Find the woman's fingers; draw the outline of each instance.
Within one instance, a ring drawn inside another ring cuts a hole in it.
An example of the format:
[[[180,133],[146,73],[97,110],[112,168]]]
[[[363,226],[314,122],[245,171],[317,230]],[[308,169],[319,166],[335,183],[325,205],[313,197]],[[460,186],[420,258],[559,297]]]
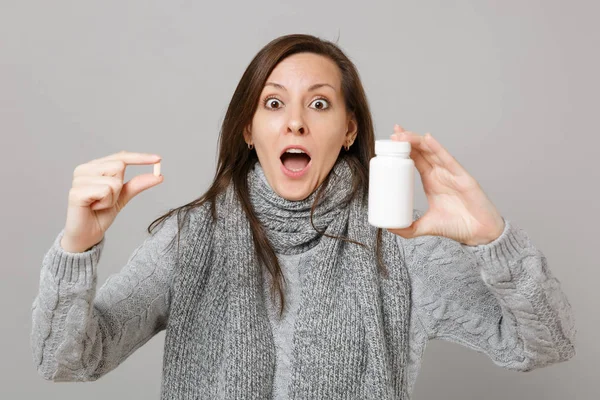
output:
[[[415,161],[415,166],[419,171],[421,175],[430,172],[433,166],[434,161],[428,158],[423,154],[423,150],[419,143],[419,136],[411,132],[404,131],[402,127],[396,124],[395,129],[395,134],[391,135],[393,140],[408,141],[411,145],[411,158]]]
[[[82,186],[72,187],[69,192],[69,206],[88,207],[93,203],[99,204],[101,202],[110,203],[113,196],[112,191],[110,186],[105,184],[91,184]]]
[[[466,171],[454,157],[429,133],[426,133],[424,139],[426,145],[435,153],[437,157],[440,161],[441,165],[454,175],[463,175]]]
[[[446,169],[453,174],[456,175],[464,174],[466,171],[458,162],[429,132],[424,135],[419,135],[413,132],[406,131],[398,125],[395,129],[396,134],[402,139],[404,137],[412,143],[410,144],[420,150],[420,154],[432,165],[437,165]]]
[[[122,151],[111,155],[94,160],[76,167],[73,176],[73,188],[79,188],[85,186],[95,186],[94,193],[106,193],[102,199],[93,198],[91,209],[100,210],[116,206],[120,210],[135,196],[145,190],[162,182],[162,177],[157,178],[154,174],[144,174],[133,178],[127,183],[123,184],[126,166],[131,165],[137,165],[156,164],[160,161],[160,157],[155,155],[142,153],[134,153]],[[97,187],[105,188],[101,190]]]
[[[73,185],[69,192],[67,215],[65,226],[65,233],[61,241],[61,247],[70,252],[82,252],[100,242],[122,208],[136,195],[142,191],[163,182],[164,178],[160,173],[160,167],[156,166],[161,161],[161,157],[154,154],[123,152],[96,159],[76,167],[73,173]],[[137,176],[124,184],[125,169],[129,165],[147,165],[155,163],[155,172],[159,177],[151,173]]]
[[[395,128],[395,134],[402,140],[406,140],[411,143],[411,147],[415,149],[420,152],[423,157],[427,160],[432,167],[436,164],[440,163],[438,159],[435,156],[435,155],[429,147],[427,147],[423,140],[423,137],[413,132],[404,130],[402,127],[398,126],[398,128]]]
[[[73,179],[72,188],[78,188],[88,186],[98,186],[102,187],[105,186],[110,189],[110,196],[106,196],[101,199],[94,198],[95,202],[91,207],[91,209],[96,210],[112,207],[119,195],[122,187],[122,178],[111,176],[78,176]]]
[[[123,181],[126,165],[123,161],[117,160],[110,160],[112,161],[97,162],[82,164],[76,167],[73,174],[74,178],[80,177],[99,176],[110,176],[122,179]]]
[[[112,154],[95,160],[91,161],[91,163],[99,163],[109,161],[118,160],[123,162],[128,165],[138,165],[153,164],[161,160],[160,156],[155,154],[121,151],[121,152]]]
[[[433,165],[442,166],[442,162],[436,153],[427,143],[424,136],[417,134],[413,132],[406,132],[413,137],[415,142],[417,146],[421,151],[424,157]]]
[[[411,144],[411,151],[410,156],[413,160],[417,169],[422,176],[430,172],[432,168],[431,163],[423,157],[421,150]],[[402,137],[397,135],[391,135],[392,140],[405,141],[410,141],[406,137]]]
[[[134,177],[122,186],[121,192],[117,201],[119,205],[119,209],[121,209],[127,205],[131,199],[140,193],[162,182],[164,178],[162,174],[158,178],[152,173],[145,173],[147,174],[138,175]]]
[[[111,176],[119,178],[123,181],[127,165],[142,165],[155,164],[155,172],[160,172],[160,168],[156,168],[156,164],[160,162],[161,156],[142,153],[132,153],[123,151],[108,156],[93,160],[89,162],[76,167],[73,174],[74,178],[82,176]]]

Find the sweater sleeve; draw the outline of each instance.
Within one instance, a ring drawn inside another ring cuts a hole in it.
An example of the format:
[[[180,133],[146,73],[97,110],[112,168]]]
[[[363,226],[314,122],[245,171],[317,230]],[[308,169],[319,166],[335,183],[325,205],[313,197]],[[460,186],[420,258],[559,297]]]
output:
[[[105,239],[86,251],[79,253],[69,253],[59,245],[65,229],[58,234],[43,259],[39,283],[39,291],[32,305],[32,327],[30,342],[34,363],[39,374],[47,380],[58,381],[94,381],[119,365],[132,353],[165,327],[169,310],[170,288],[177,244],[175,239],[172,252],[166,249],[177,232],[177,218],[176,213],[167,219],[135,249],[120,272],[110,275],[96,294],[97,270]]]
[[[488,355],[495,364],[511,370],[528,371],[572,358],[575,354],[574,342],[576,333],[572,308],[558,281],[548,268],[547,260],[543,253],[533,245],[526,233],[512,222],[505,219],[505,229],[497,239],[485,245],[469,246],[441,236],[424,236],[411,239],[397,238],[402,246],[412,285],[412,296],[417,316],[425,328],[429,339],[441,339],[454,342]],[[423,213],[418,210],[417,217]]]

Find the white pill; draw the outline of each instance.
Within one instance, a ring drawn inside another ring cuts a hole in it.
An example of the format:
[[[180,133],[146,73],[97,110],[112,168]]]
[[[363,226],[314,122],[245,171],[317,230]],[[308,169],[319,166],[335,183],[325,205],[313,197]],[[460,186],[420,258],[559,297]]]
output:
[[[161,163],[159,162],[155,164],[154,165],[154,172],[153,170],[154,175],[158,177],[159,176],[161,175]]]

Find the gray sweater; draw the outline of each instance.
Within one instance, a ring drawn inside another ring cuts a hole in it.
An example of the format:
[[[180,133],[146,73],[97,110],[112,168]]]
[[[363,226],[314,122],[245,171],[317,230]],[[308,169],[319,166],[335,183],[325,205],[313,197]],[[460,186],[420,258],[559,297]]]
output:
[[[409,269],[412,291],[408,378],[408,394],[412,392],[427,341],[431,339],[446,339],[487,354],[496,365],[513,370],[526,371],[567,360],[575,355],[574,343],[576,332],[571,307],[556,278],[550,273],[545,256],[533,246],[526,233],[506,219],[506,227],[501,236],[489,245],[467,246],[446,238],[426,236],[408,240],[397,236],[397,242]],[[53,381],[93,381],[114,369],[132,353],[165,327],[169,314],[169,292],[174,264],[174,251],[164,251],[176,232],[176,222],[173,216],[153,235],[149,235],[134,251],[122,269],[109,277],[100,288],[96,289],[98,263],[106,239],[84,253],[69,253],[60,248],[61,231],[43,258],[38,293],[32,305],[31,347],[35,365],[40,375]],[[292,363],[291,338],[303,283],[303,264],[313,248],[303,254],[278,255],[286,281],[286,308],[281,320],[275,315],[276,304],[267,303],[277,348],[277,360],[273,398],[284,399]],[[94,308],[87,319],[79,311],[81,306]],[[268,282],[271,276],[265,271],[264,278]]]

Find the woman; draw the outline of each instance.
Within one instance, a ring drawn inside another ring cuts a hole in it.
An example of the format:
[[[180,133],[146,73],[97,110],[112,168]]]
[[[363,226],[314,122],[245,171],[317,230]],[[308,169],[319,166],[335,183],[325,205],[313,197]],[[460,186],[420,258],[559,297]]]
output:
[[[427,340],[441,337],[487,354],[499,366],[523,372],[570,359],[575,354],[573,317],[569,302],[548,269],[544,255],[535,248],[524,231],[502,217],[474,179],[431,134],[419,135],[396,125],[392,139],[408,141],[429,202],[428,212],[414,211],[415,223],[404,229],[376,229],[367,223],[368,163],[374,155],[374,130],[365,94],[354,65],[335,44],[307,35],[288,35],[273,40],[256,55],[241,78],[222,125],[219,158],[214,182],[203,196],[156,219],[148,229],[150,236],[135,250],[125,266],[95,293],[97,268],[106,231],[118,213],[135,195],[164,181],[148,173],[123,184],[124,169],[130,164],[154,164],[160,156],[121,152],[76,167],[66,223],[43,260],[39,293],[33,304],[32,352],[39,374],[53,381],[94,381],[115,368],[156,333],[166,328],[161,394],[163,399],[269,399],[409,399]]]

